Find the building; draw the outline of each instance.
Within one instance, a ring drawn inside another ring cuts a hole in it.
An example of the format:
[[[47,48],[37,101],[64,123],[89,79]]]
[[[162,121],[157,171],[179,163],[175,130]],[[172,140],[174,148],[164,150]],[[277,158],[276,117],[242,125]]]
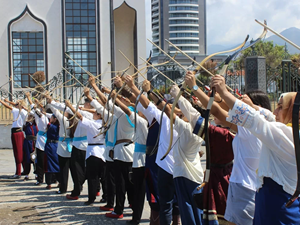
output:
[[[166,52],[173,56],[176,52],[179,53],[176,57],[176,61],[187,67],[191,65],[192,61],[185,56],[181,54],[172,46],[165,41],[165,38],[174,44],[184,52],[193,58],[198,62],[200,62],[206,57],[207,51],[206,24],[206,0],[152,0],[151,4],[152,8],[152,41]],[[167,56],[161,52],[158,48],[153,45],[153,57],[152,61],[159,63],[169,60]],[[222,62],[227,57],[224,55],[211,58],[217,62]],[[153,76],[148,74],[149,79]],[[170,77],[174,79],[174,76]]]
[[[167,39],[180,48],[187,54],[206,55],[206,0],[152,0],[152,34],[153,42],[161,47],[166,52],[174,53],[177,51],[164,40]],[[154,55],[159,54],[160,50],[153,46],[153,51]]]
[[[0,82],[1,86],[8,81],[7,75],[13,78],[14,84],[6,85],[3,88],[12,92],[18,91],[22,87],[33,87],[35,84],[29,75],[39,70],[44,70],[48,82],[61,71],[63,66],[67,67],[65,51],[83,68],[76,65],[73,61],[69,60],[69,65],[81,82],[85,84],[88,77],[84,69],[95,75],[103,73],[101,77],[106,86],[110,86],[112,76],[111,71],[122,70],[130,65],[119,52],[120,49],[136,66],[143,63],[138,56],[146,57],[145,0],[131,0],[52,0],[12,0],[0,2],[0,11],[1,17],[0,28],[2,32],[0,38],[0,47],[2,52],[0,62],[0,66],[2,70]],[[131,67],[127,72],[132,75],[135,70]],[[63,76],[63,80],[67,80],[71,77],[67,74]]]

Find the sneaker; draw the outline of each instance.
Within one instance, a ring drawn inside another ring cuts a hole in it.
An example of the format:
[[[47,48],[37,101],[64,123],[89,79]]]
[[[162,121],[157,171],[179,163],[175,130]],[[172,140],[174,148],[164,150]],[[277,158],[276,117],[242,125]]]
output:
[[[84,205],[93,205],[94,202],[90,201],[86,201],[85,203],[84,201]]]
[[[114,212],[106,213],[105,215],[106,217],[111,218],[122,219],[123,218],[123,214],[117,214],[113,211]]]
[[[14,175],[8,178],[11,179],[20,179],[22,177],[19,175],[15,175],[17,174]]]
[[[100,210],[105,211],[112,211],[115,209],[112,207],[110,207],[106,205],[105,206],[101,206],[100,209]]]
[[[24,181],[28,181],[29,179],[28,175],[27,174],[24,178]]]
[[[66,196],[67,199],[72,200],[77,200],[80,198],[77,196],[72,196],[68,194]]]
[[[135,220],[129,220],[131,221],[126,221],[126,224],[131,225],[138,225],[141,223]]]
[[[106,203],[107,202],[106,199],[102,198],[100,201],[100,203]]]
[[[38,182],[34,183],[34,185],[39,186],[41,185],[41,183],[37,181]]]
[[[51,190],[52,186],[51,188],[51,185],[47,185],[46,188],[46,189]]]
[[[96,196],[100,196],[100,192],[98,192],[97,191]]]

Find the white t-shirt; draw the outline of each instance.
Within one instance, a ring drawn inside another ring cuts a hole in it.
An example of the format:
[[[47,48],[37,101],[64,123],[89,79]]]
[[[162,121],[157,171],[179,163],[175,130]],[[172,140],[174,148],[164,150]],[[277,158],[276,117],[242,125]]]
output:
[[[246,128],[262,142],[262,146],[261,155],[259,161],[257,180],[257,189],[261,188],[263,184],[263,178],[268,177],[272,179],[277,183],[282,186],[284,191],[291,195],[293,195],[296,188],[297,180],[297,169],[294,146],[292,128],[285,125],[285,124],[278,122],[270,122],[266,120],[266,118],[257,111],[241,101],[237,99],[233,107],[229,112],[229,116],[227,117],[227,121]]]
[[[184,177],[196,183],[202,183],[204,176],[199,153],[201,145],[203,141],[199,136],[193,133],[193,129],[190,123],[185,122],[178,117],[176,117],[175,122],[174,128],[177,132],[179,134],[178,139],[173,148],[174,166],[173,178],[180,177]]]
[[[173,147],[171,150],[164,160],[160,160],[167,151],[169,145],[170,137],[170,120],[164,113],[161,126],[161,131],[159,139],[159,143],[156,160],[156,164],[161,168],[170,174],[173,174],[174,161],[173,154]],[[156,119],[159,124],[160,122],[161,112],[151,101],[144,113],[148,120],[148,123],[151,117]],[[173,138],[172,147],[176,141],[178,137],[177,131],[173,129]]]
[[[129,123],[126,117],[126,115],[119,107],[115,106],[114,107],[114,115],[117,119],[118,120],[117,125],[117,138],[116,140],[126,139],[133,140],[134,130],[134,129]],[[114,146],[114,160],[119,160],[125,162],[133,162],[133,160],[134,144],[127,145],[125,145],[129,143],[121,143],[119,144]],[[103,109],[104,111],[104,118],[107,118],[108,114],[107,110],[98,102],[94,99],[91,103],[92,106],[97,109],[97,112],[103,114]],[[109,119],[113,115],[109,112],[110,114]],[[111,110],[112,109],[112,105],[110,105]]]
[[[76,138],[85,137],[87,136],[87,132],[86,129],[81,126],[82,123],[78,123],[76,129],[74,133],[74,138],[72,144],[72,145],[78,149],[85,151],[86,151],[88,143],[87,139],[85,140],[78,140],[77,142]],[[93,114],[86,111],[83,111],[79,109],[78,112],[84,117],[90,120],[93,120]],[[59,110],[63,111],[65,107],[65,104],[52,101],[51,104],[52,105]],[[67,112],[72,115],[74,115],[74,114],[67,106],[66,112]],[[76,107],[75,105],[74,107]]]
[[[18,108],[12,107],[12,110],[11,111],[13,115],[13,119],[12,128],[21,128],[21,130],[24,124],[25,126],[26,121],[27,113],[28,112],[23,109],[21,109],[21,113]]]
[[[37,138],[35,147],[41,150],[42,151],[44,151],[44,149],[46,141],[46,133],[47,125],[49,122],[49,120],[47,116],[41,113],[41,117],[40,117],[35,113],[34,115],[37,126],[39,131],[37,135]],[[38,109],[34,110],[40,112],[40,110]],[[45,135],[41,135],[44,134],[45,132]]]
[[[82,125],[87,131],[87,135],[88,143],[91,144],[103,144],[101,145],[88,145],[86,152],[86,158],[87,160],[90,156],[94,156],[101,159],[105,162],[105,159],[103,155],[104,153],[105,147],[105,143],[104,145],[105,139],[103,134],[102,134],[95,138],[94,138],[98,133],[99,135],[99,129],[102,125],[102,120],[97,120],[92,121],[87,119],[83,117],[82,121],[79,121]]]
[[[134,138],[135,143],[137,143],[146,147],[146,143],[148,134],[148,129],[147,124],[148,126],[148,121],[136,114],[137,118],[136,119],[136,132]],[[133,163],[132,167],[134,168],[145,167],[146,153],[147,152],[139,152],[135,150],[133,154]],[[136,113],[132,112],[129,118],[134,125],[135,122],[135,114]],[[137,146],[138,145],[134,146],[137,147]]]
[[[69,123],[68,119],[64,116],[55,108],[51,105],[48,106],[56,117],[59,122],[60,126],[59,127],[59,135],[60,139],[65,137],[65,131],[66,133],[66,138],[69,138],[70,136],[70,129],[66,129],[69,127]],[[71,149],[72,141],[69,141],[65,140],[63,141],[59,141],[58,144],[57,150],[57,154],[62,157],[69,158],[71,157]]]

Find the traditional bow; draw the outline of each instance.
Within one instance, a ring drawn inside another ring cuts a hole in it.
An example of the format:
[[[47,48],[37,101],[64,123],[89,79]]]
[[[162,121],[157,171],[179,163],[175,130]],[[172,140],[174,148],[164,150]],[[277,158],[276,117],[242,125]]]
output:
[[[186,87],[186,85],[184,81],[183,83],[179,93],[176,97],[174,103],[173,103],[171,112],[170,117],[170,139],[169,146],[166,153],[161,159],[162,160],[168,155],[171,149],[173,141],[173,114],[177,103],[179,99]],[[202,68],[204,63],[209,59],[214,56],[220,54],[222,54],[230,52],[235,51],[243,47],[247,41],[249,36],[247,36],[245,40],[242,44],[235,48],[227,51],[219,52],[212,54],[206,57],[197,67],[194,71],[193,70],[194,75]],[[176,63],[178,63],[177,61]]]

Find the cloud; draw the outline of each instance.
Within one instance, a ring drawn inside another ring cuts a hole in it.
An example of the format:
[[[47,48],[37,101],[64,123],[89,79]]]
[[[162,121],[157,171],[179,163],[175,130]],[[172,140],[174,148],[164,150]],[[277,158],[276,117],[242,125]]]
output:
[[[296,0],[283,1],[281,0],[207,0],[207,33],[208,45],[214,44],[227,45],[233,45],[243,41],[247,34],[249,34],[250,38],[256,39],[258,35],[262,32],[263,28],[253,20],[257,19],[261,21],[266,19],[269,26],[278,32],[280,32],[290,27],[296,27],[300,28],[300,18],[299,13],[300,5],[300,1]],[[268,36],[272,35],[268,32]]]

